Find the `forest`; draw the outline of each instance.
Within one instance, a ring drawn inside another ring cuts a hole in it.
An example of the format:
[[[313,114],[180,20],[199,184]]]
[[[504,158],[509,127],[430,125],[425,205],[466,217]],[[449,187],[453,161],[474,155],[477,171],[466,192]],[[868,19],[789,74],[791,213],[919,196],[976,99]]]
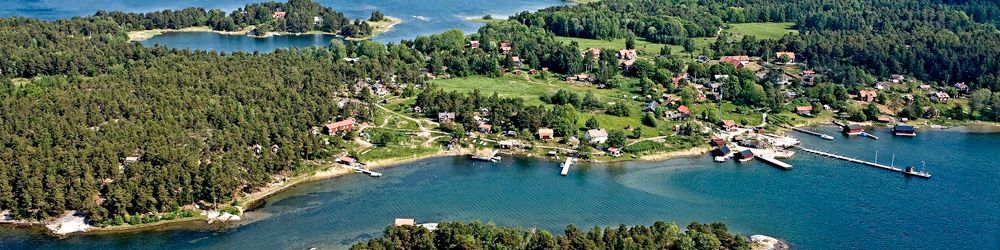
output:
[[[364,37],[371,34],[372,28],[360,20],[351,21],[341,13],[310,0],[291,0],[286,2],[276,2],[254,3],[237,9],[228,14],[218,9],[206,10],[202,8],[187,8],[180,10],[167,10],[145,13],[129,13],[118,11],[99,11],[93,16],[98,17],[108,17],[128,31],[159,29],[179,29],[200,26],[207,26],[219,31],[236,31],[253,26],[257,34],[264,34],[268,32],[278,32],[301,33],[312,31],[319,31],[339,34],[350,37]],[[280,17],[277,13],[283,13]]]
[[[999,3],[995,1],[975,0],[878,0],[861,3],[853,0],[814,0],[794,1],[772,0],[707,0],[697,1],[675,0],[607,0],[588,4],[554,7],[535,12],[525,12],[511,18],[529,26],[541,27],[557,35],[601,39],[622,38],[636,36],[652,41],[681,45],[691,43],[691,37],[719,37],[709,51],[689,51],[713,56],[732,55],[747,55],[773,57],[775,51],[795,51],[804,62],[832,73],[859,67],[876,76],[887,77],[891,74],[913,75],[919,79],[949,86],[957,82],[968,82],[973,89],[987,88],[993,91],[1000,89],[1000,64],[996,57],[1000,52],[1000,33],[997,29]],[[790,35],[773,40],[733,36],[724,30],[717,32],[727,24],[751,22],[793,22],[800,35]]]
[[[659,221],[650,226],[638,225],[630,227],[623,225],[616,227],[595,227],[589,230],[582,230],[573,225],[568,225],[562,235],[555,235],[543,229],[528,229],[498,226],[491,223],[472,222],[470,223],[456,222],[439,223],[437,230],[429,230],[423,227],[406,225],[400,226],[391,226],[385,229],[381,237],[352,245],[351,250],[382,249],[530,249],[534,250],[563,249],[663,249],[746,250],[750,249],[750,244],[744,236],[730,233],[724,223],[702,224],[694,221],[684,229],[680,228],[675,224]]]

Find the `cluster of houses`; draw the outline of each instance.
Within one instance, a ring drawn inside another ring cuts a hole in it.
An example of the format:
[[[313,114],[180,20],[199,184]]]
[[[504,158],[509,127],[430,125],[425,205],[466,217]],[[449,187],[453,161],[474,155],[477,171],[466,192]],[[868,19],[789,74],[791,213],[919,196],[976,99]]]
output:
[[[366,78],[357,80],[353,85],[348,86],[349,92],[359,96],[363,91],[367,91],[371,94],[383,97],[391,94],[393,89],[405,88],[408,85],[399,83],[396,75],[392,75],[387,80]]]

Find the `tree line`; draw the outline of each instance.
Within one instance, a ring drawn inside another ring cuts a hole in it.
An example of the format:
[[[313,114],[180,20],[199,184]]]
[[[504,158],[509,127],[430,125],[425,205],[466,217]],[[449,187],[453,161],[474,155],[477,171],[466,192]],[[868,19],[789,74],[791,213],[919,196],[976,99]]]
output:
[[[786,35],[779,39],[762,39],[750,36],[741,36],[725,31],[718,33],[718,39],[711,47],[712,51],[687,51],[711,55],[754,55],[772,59],[776,51],[797,51],[797,60],[832,73],[858,67],[876,76],[887,77],[891,74],[903,74],[944,85],[967,81],[973,89],[988,88],[994,91],[1000,90],[1000,64],[994,55],[1000,54],[1000,33],[997,29],[997,12],[999,4],[995,1],[967,0],[876,0],[862,4],[849,0],[807,0],[803,1],[757,0],[690,1],[676,0],[609,0],[586,4],[550,8],[531,13],[522,13],[511,18],[529,26],[541,27],[557,35],[599,39],[610,39],[637,36],[650,41],[673,44],[689,44],[688,38],[715,36],[717,31],[728,23],[771,22],[793,22],[800,35]]]
[[[437,230],[432,231],[423,227],[406,225],[387,227],[381,237],[352,245],[351,250],[384,249],[530,249],[534,250],[563,249],[676,249],[680,250],[697,249],[711,250],[750,249],[750,244],[744,236],[729,232],[725,224],[721,223],[704,224],[693,222],[683,229],[672,223],[659,221],[650,226],[638,225],[629,227],[624,225],[617,227],[595,227],[589,230],[582,230],[573,225],[568,225],[562,235],[555,235],[543,229],[528,229],[498,226],[491,223],[474,222],[470,223],[456,222],[439,223]]]
[[[228,13],[218,9],[205,10],[204,8],[187,8],[180,10],[167,10],[144,13],[130,13],[118,11],[99,11],[93,16],[109,18],[120,25],[128,31],[159,29],[179,29],[200,26],[207,26],[219,31],[237,31],[251,26],[255,28],[256,33],[261,35],[270,32],[281,32],[302,33],[310,31],[319,31],[335,33],[350,37],[364,37],[370,35],[373,30],[367,23],[360,20],[351,21],[342,14],[331,8],[323,6],[310,0],[290,0],[286,3],[279,2],[252,3]]]

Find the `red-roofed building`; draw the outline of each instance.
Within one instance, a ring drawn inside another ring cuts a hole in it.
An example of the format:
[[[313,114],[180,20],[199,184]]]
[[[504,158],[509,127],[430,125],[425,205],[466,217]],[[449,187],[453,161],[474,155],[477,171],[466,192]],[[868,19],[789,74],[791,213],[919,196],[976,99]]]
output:
[[[858,96],[858,100],[861,101],[868,102],[872,102],[876,100],[877,96],[877,91],[875,90],[860,90]]]
[[[812,116],[813,108],[812,106],[797,106],[796,109],[796,113],[800,115],[807,116]]]
[[[545,140],[545,141],[554,139],[554,133],[553,129],[547,128],[539,128],[537,132],[538,136],[540,140]]]
[[[686,105],[682,105],[677,108],[677,109],[679,113],[690,115],[690,109]]]
[[[356,120],[352,117],[341,121],[335,122],[325,125],[323,133],[331,135],[340,132],[349,131],[353,130],[353,126],[356,124]]]
[[[732,120],[722,120],[720,123],[721,127],[726,130],[729,131],[736,129],[737,127],[736,123]]]
[[[472,40],[474,41],[470,41],[469,46],[471,48],[475,49],[480,47],[480,42],[477,40]]]
[[[285,18],[285,17],[287,13],[284,11],[275,11],[274,13],[273,11],[272,17],[275,19],[281,19]]]
[[[492,125],[484,123],[478,125],[479,131],[483,133],[492,133]]]
[[[727,63],[729,63],[733,65],[738,69],[745,67],[749,62],[750,61],[749,56],[724,56],[720,58],[720,62]]]
[[[725,139],[721,138],[713,138],[710,143],[712,146],[719,147],[726,145],[728,143]]]

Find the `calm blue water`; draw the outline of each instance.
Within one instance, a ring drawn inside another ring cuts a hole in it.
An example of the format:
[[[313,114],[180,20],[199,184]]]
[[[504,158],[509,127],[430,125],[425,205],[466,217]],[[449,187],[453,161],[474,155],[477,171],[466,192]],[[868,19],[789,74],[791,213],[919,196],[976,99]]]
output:
[[[261,218],[234,229],[176,229],[121,235],[74,237],[62,241],[25,230],[0,229],[0,249],[100,248],[299,249],[310,247],[343,248],[357,241],[376,236],[397,217],[412,217],[423,223],[446,220],[493,221],[502,225],[545,228],[561,234],[564,224],[573,223],[587,228],[594,225],[649,224],[657,220],[674,221],[684,225],[692,220],[726,222],[732,230],[747,234],[765,234],[783,238],[799,249],[991,249],[1000,248],[1000,170],[993,158],[1000,153],[1000,134],[979,134],[952,132],[923,132],[918,138],[895,138],[882,130],[879,141],[863,138],[839,138],[832,142],[801,134],[804,145],[871,159],[877,149],[886,164],[895,152],[897,165],[927,163],[927,169],[935,176],[929,180],[904,177],[900,174],[800,153],[788,162],[796,167],[788,172],[759,162],[715,164],[708,156],[649,163],[575,166],[568,177],[559,176],[558,163],[523,159],[506,159],[500,164],[486,164],[452,157],[432,159],[384,170],[385,177],[378,179],[354,175],[299,186],[269,199],[268,205],[249,216]],[[824,127],[819,129],[834,134],[837,129]]]
[[[258,38],[236,35],[226,35],[209,32],[171,32],[156,36],[142,42],[145,45],[150,46],[159,45],[174,48],[183,48],[195,50],[213,50],[223,52],[248,51],[271,51],[281,48],[297,47],[320,46],[329,45],[331,40],[336,39],[341,39],[335,36],[329,35],[310,34],[306,35],[289,35],[275,36],[264,38]]]
[[[353,19],[367,19],[373,10],[379,10],[387,15],[399,18],[403,21],[392,30],[373,38],[381,42],[398,42],[404,39],[412,39],[420,35],[436,34],[451,29],[460,29],[467,33],[474,32],[484,24],[465,21],[469,17],[479,17],[489,14],[499,18],[523,11],[531,11],[551,6],[566,4],[560,0],[467,0],[461,1],[439,0],[316,0],[321,4],[332,7]],[[217,8],[229,11],[260,0],[220,0],[216,1],[194,0],[163,1],[119,0],[87,1],[83,0],[36,0],[32,1],[0,0],[0,16],[26,16],[51,20],[76,16],[92,15],[98,10],[118,10],[134,12],[146,12],[167,9],[181,9],[187,7]],[[160,44],[173,48],[210,49],[221,51],[254,50],[269,51],[279,47],[297,47],[313,45],[326,45],[332,37],[294,37],[270,39],[256,39],[242,36],[224,37],[214,34],[178,33],[163,37],[155,37],[142,43],[147,45]]]

